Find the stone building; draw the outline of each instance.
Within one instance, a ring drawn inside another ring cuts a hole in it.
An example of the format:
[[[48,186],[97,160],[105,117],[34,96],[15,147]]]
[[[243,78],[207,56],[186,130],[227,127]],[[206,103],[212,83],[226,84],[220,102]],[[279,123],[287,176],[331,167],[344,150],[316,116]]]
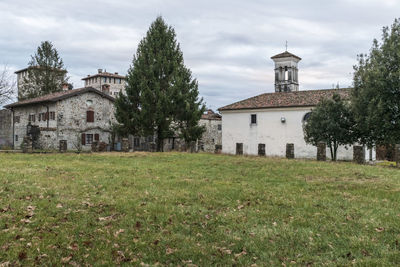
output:
[[[205,114],[203,114],[198,124],[205,126],[205,131],[202,136],[202,138],[198,140],[197,145],[197,150],[200,151],[210,152],[214,152],[222,149],[222,117],[218,114],[209,109]]]
[[[91,146],[94,141],[101,142],[108,144],[112,144],[112,126],[115,122],[114,111],[114,98],[92,87],[79,88],[81,89],[68,90],[18,102],[4,106],[12,112],[12,121],[13,145],[15,149],[19,149],[25,136],[27,135],[28,129],[35,129],[36,136],[34,142],[35,148],[48,149],[58,149],[61,140],[66,140],[68,150],[90,150]]]
[[[85,87],[91,87],[110,95],[114,97],[118,95],[120,91],[124,92],[126,83],[126,77],[118,74],[118,72],[112,73],[107,72],[102,70],[103,69],[98,69],[98,73],[93,75],[87,75],[87,77],[81,79],[85,82]]]
[[[17,80],[18,98],[21,99],[25,98],[25,96],[30,92],[28,91],[32,89],[35,87],[31,85],[33,84],[29,84],[25,81],[30,77],[28,77],[31,70],[40,70],[40,67],[35,67],[29,66],[29,67],[19,70],[15,71],[15,74],[17,74]],[[62,78],[66,75],[67,71],[68,70],[60,69],[55,69],[50,71],[61,73],[64,75],[58,75],[60,79],[57,79],[60,88],[67,82]]]
[[[298,85],[297,64],[300,58],[286,51],[271,58],[275,61],[275,93],[266,93],[253,97],[219,108],[222,115],[222,153],[235,154],[261,155],[285,157],[287,144],[294,149],[294,158],[316,158],[317,148],[305,142],[304,137],[303,126],[313,109],[323,98],[331,98],[335,93],[341,95],[342,98],[349,98],[350,89],[339,89],[317,90],[298,91]],[[339,146],[337,158],[341,160],[352,160],[353,156],[352,146]],[[365,153],[372,161],[375,157],[373,151],[369,151]],[[330,158],[330,151],[326,149],[326,158]]]
[[[12,146],[12,120],[11,111],[6,109],[2,109],[4,110],[0,110],[0,149],[9,148],[13,147]]]

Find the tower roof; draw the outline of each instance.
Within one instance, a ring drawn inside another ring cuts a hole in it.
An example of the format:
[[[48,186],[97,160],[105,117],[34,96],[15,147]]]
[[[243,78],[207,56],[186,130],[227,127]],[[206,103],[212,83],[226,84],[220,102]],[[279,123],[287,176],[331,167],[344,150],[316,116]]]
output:
[[[301,60],[301,58],[287,51],[284,52],[271,57],[271,59],[285,58],[292,57],[297,58],[295,59]]]

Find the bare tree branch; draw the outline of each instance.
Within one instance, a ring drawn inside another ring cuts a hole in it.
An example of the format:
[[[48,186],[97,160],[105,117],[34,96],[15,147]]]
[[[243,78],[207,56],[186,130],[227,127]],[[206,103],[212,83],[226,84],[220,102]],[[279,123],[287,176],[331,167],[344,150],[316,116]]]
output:
[[[0,72],[0,105],[4,104],[13,99],[15,95],[16,83],[16,79],[10,73],[10,72],[6,65],[3,70],[3,71]]]

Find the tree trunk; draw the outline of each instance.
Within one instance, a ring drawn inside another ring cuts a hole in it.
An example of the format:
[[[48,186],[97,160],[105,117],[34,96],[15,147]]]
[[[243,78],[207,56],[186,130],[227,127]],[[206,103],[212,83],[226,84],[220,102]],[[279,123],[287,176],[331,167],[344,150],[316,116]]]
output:
[[[334,153],[333,149],[332,144],[333,143],[329,142],[329,148],[331,156],[331,160],[334,161],[335,161]]]
[[[337,159],[337,152],[338,146],[336,142],[335,141],[334,148],[334,161],[338,160]]]

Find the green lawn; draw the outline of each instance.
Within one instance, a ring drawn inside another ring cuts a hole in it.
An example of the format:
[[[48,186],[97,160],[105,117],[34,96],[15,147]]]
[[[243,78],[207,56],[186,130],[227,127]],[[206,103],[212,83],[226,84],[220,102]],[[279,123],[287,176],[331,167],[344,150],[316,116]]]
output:
[[[109,265],[113,264],[134,265],[178,265],[185,266],[236,265],[257,266],[290,264],[307,265],[400,265],[400,170],[386,167],[361,166],[350,163],[323,163],[311,161],[201,154],[171,153],[109,153],[105,154],[0,154],[0,265],[8,262],[12,265]]]

